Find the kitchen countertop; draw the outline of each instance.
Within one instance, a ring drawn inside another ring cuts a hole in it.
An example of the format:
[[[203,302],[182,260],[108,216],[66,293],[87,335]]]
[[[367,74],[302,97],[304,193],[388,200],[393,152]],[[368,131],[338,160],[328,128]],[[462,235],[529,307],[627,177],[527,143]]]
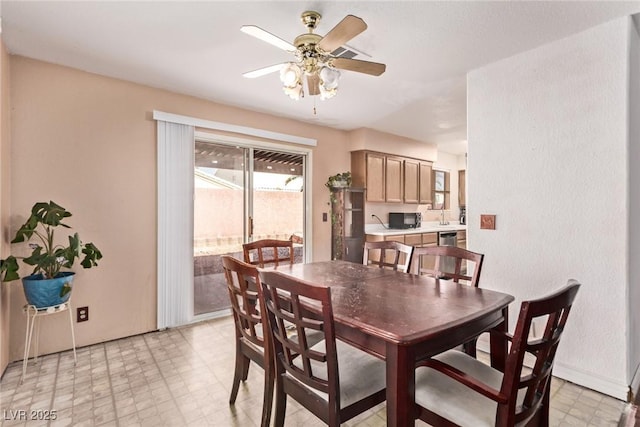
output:
[[[432,222],[423,222],[421,228],[401,229],[388,229],[380,224],[365,224],[365,234],[369,235],[384,236],[413,234],[439,232],[447,232],[464,230],[468,229],[466,225],[462,225],[457,221],[452,221],[447,225],[441,225],[436,221]]]

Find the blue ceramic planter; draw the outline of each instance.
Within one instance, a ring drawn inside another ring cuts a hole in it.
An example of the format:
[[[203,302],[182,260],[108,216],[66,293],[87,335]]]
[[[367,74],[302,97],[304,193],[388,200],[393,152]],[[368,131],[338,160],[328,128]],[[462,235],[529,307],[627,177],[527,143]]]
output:
[[[70,287],[75,274],[74,272],[60,272],[56,278],[50,279],[44,279],[42,274],[33,275],[22,278],[23,287],[26,298],[29,304],[39,308],[55,306],[65,303],[70,298],[71,292],[66,293],[64,296],[60,296],[63,286],[68,283]]]

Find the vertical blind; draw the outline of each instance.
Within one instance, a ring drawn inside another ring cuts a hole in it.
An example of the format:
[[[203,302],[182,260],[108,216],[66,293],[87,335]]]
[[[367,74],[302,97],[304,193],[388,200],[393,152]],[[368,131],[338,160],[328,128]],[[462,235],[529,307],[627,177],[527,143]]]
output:
[[[193,210],[194,130],[193,126],[157,120],[157,130],[158,216],[157,220],[158,252],[158,266],[157,325],[158,329],[177,326],[188,323],[192,318],[193,284],[193,245],[192,236]]]

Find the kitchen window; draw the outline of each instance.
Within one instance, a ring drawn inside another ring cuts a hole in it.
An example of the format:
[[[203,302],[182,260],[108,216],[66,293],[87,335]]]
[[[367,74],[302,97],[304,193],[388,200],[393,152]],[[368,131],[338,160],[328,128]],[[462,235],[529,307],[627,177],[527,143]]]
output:
[[[434,169],[432,183],[433,181],[433,209],[437,210],[442,209],[450,209],[450,172]]]

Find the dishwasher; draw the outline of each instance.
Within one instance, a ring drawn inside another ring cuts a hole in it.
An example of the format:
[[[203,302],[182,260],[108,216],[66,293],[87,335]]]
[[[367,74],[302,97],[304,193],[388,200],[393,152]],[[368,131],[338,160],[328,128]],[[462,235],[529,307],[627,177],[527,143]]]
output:
[[[451,231],[449,232],[439,232],[438,239],[438,246],[457,246],[457,231]],[[444,257],[441,261],[441,271],[451,273],[455,272],[455,266],[456,260],[452,257]]]

